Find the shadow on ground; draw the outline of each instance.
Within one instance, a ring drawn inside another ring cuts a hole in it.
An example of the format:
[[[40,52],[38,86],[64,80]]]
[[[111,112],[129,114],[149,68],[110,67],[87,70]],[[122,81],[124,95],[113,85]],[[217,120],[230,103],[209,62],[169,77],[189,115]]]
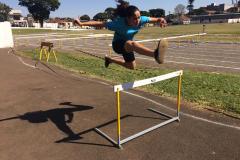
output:
[[[44,111],[41,110],[39,111],[25,113],[25,114],[14,117],[12,117],[0,120],[0,122],[16,119],[25,120],[29,122],[30,123],[44,123],[49,121],[53,122],[58,129],[67,135],[69,140],[76,140],[82,138],[77,134],[75,134],[72,130],[67,124],[72,122],[72,121],[74,117],[74,112],[89,110],[94,108],[90,106],[81,105],[77,105],[73,104],[70,102],[64,102],[59,104],[70,107],[72,108],[60,108],[52,109]]]
[[[103,144],[93,143],[82,142],[76,141],[72,141],[75,139],[69,139],[69,137],[66,137],[57,141],[54,142],[57,143],[67,143],[78,144],[93,145],[97,146],[112,147],[118,147],[116,143],[114,143],[108,139],[104,136],[101,136],[104,138],[112,144],[112,145]],[[83,131],[76,134],[77,135],[80,137],[85,134],[86,134],[90,132],[97,132],[95,133],[99,134],[97,130],[95,129],[99,129],[109,125],[113,123],[116,123],[117,121],[117,119],[114,119],[109,121],[94,127]],[[120,117],[121,120],[124,119],[132,117],[135,118],[149,119],[158,120],[164,121],[168,119],[165,117],[157,117],[159,118],[154,117],[150,117],[138,115],[134,115],[128,114],[126,115],[124,115]]]

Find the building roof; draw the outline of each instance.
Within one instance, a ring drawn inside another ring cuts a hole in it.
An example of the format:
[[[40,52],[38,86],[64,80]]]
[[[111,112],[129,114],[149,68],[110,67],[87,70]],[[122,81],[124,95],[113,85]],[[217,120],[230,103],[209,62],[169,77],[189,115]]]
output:
[[[189,21],[191,19],[185,15],[181,15],[180,18],[181,21]]]
[[[214,19],[229,19],[240,18],[240,13],[228,13],[224,14],[220,14],[208,15],[197,15],[191,16],[192,20],[196,20],[209,18]]]
[[[10,15],[21,15],[22,13],[22,11],[20,10],[14,10],[14,9],[10,11],[9,14]]]

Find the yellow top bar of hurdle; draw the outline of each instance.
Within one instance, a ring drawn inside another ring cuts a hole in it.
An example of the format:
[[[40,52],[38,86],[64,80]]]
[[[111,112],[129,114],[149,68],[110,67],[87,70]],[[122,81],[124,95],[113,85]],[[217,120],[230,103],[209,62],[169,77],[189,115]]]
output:
[[[136,82],[131,82],[123,84],[117,85],[114,86],[114,92],[127,90],[130,89],[146,85],[155,83],[161,81],[176,77],[181,76],[179,75],[183,75],[183,71],[181,70],[179,71],[178,71],[167,74],[155,77],[143,80],[135,81]]]

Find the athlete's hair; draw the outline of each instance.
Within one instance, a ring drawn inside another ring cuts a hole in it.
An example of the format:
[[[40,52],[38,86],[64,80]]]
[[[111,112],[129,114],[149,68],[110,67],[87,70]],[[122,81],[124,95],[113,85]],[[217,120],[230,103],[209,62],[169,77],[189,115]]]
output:
[[[117,17],[117,16],[122,17],[131,17],[135,15],[133,14],[137,11],[139,11],[139,10],[136,6],[130,5],[129,6],[129,2],[122,0],[116,0],[117,3],[119,3],[119,5],[117,5],[117,9],[115,11],[114,16]]]

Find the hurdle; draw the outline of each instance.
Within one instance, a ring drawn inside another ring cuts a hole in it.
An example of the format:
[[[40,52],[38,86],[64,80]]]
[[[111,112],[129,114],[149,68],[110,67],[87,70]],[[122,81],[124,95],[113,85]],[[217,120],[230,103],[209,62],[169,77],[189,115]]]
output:
[[[57,61],[57,59],[56,52],[55,52],[53,43],[49,42],[41,42],[41,44],[39,56],[39,60],[42,60],[43,54],[44,54],[48,63],[51,53],[54,55],[55,61],[56,63]],[[48,51],[47,49],[46,47],[48,47]]]
[[[116,93],[116,98],[117,118],[117,141],[116,141],[109,136],[98,128],[95,128],[94,130],[113,144],[120,149],[123,149],[122,145],[149,132],[150,132],[159,128],[175,121],[181,122],[180,121],[180,115],[181,95],[181,91],[182,79],[183,71],[181,70],[179,71],[178,71],[163,75],[151,78],[123,84],[117,85],[115,85],[113,89],[114,93]],[[178,86],[177,103],[176,116],[174,117],[170,115],[161,112],[151,108],[147,109],[152,112],[165,117],[169,119],[149,128],[142,131],[126,138],[122,140],[121,139],[121,121],[120,123],[121,117],[120,95],[120,91],[124,91],[143,86],[156,83],[162,81],[169,79],[176,78],[174,77],[178,77]]]

